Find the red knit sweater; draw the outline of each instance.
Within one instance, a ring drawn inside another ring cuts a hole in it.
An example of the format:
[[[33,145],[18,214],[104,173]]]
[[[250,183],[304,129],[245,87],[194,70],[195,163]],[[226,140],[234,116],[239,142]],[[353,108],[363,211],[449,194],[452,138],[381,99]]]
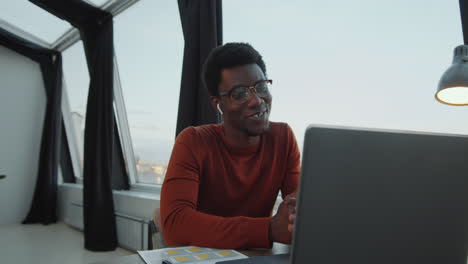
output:
[[[222,125],[207,125],[196,127],[190,127],[181,132],[176,140],[162,188],[161,197],[161,216],[164,240],[171,245],[188,245],[217,248],[266,248],[271,246],[269,239],[269,224],[273,207],[279,191],[285,196],[297,189],[300,169],[300,155],[296,141],[291,129],[287,124],[270,122],[270,131],[263,134],[258,145],[246,148],[240,148],[230,145],[226,140]]]

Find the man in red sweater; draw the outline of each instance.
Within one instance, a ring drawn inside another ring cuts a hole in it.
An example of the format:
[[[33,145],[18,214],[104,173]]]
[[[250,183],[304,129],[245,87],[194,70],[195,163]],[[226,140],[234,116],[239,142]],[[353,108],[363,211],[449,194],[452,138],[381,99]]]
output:
[[[269,122],[272,101],[271,88],[272,81],[267,78],[265,64],[260,54],[247,43],[228,43],[213,50],[206,60],[203,71],[204,82],[210,93],[213,106],[220,112],[223,118],[223,124],[206,125],[186,128],[177,137],[168,167],[161,194],[161,220],[164,239],[170,245],[191,245],[204,247],[244,249],[249,248],[270,248],[273,242],[290,243],[292,227],[294,221],[295,191],[298,184],[300,169],[300,153],[291,128],[285,123]],[[284,198],[275,216],[271,216],[279,190]]]

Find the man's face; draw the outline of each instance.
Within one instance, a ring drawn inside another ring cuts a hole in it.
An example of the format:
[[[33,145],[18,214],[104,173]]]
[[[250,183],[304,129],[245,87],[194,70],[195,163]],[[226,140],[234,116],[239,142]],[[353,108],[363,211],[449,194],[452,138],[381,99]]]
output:
[[[258,136],[269,129],[269,117],[272,99],[271,94],[267,96],[261,97],[252,90],[250,90],[250,94],[245,102],[237,102],[228,96],[221,96],[220,104],[223,112],[223,120],[227,129],[233,129],[245,133],[249,136]],[[219,87],[219,92],[228,92],[237,87],[247,87],[252,86],[266,79],[265,75],[257,64],[250,64],[222,70],[221,75],[221,81]]]

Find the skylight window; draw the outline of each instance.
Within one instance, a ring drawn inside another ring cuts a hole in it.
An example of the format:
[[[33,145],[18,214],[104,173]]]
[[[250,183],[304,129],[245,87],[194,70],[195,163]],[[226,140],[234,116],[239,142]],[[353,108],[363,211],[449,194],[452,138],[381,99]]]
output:
[[[2,6],[0,9],[0,19],[4,20],[9,23],[44,41],[51,44],[61,36],[65,32],[72,27],[68,22],[58,18],[32,3],[28,1],[23,0],[21,1],[2,1]]]

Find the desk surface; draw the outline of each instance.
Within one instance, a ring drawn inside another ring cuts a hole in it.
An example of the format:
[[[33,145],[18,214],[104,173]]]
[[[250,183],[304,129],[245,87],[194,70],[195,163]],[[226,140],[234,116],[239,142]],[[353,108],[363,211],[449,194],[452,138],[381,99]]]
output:
[[[244,250],[238,251],[248,256],[261,256],[281,254],[288,253],[290,252],[290,246],[285,244],[274,243],[272,249],[262,249]],[[97,262],[92,264],[147,264],[140,258],[141,257],[137,254],[127,256],[115,258],[111,260],[104,262]]]

